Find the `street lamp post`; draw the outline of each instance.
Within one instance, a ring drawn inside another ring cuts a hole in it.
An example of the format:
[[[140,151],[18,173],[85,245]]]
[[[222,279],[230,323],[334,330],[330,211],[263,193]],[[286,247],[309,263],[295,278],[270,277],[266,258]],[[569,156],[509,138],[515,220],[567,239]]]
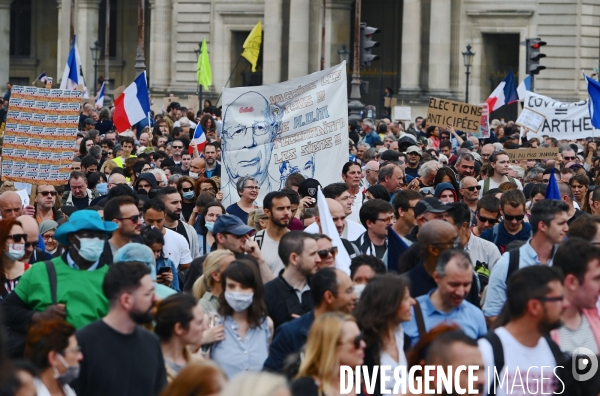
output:
[[[203,109],[202,98],[202,86],[199,82],[198,84],[198,109],[196,110],[201,110]],[[194,51],[196,55],[196,59],[198,59],[200,55],[201,51],[201,43],[199,43],[199,45],[198,49],[195,49]]]
[[[98,90],[97,83],[97,76],[98,62],[101,49],[102,49],[99,44],[97,40],[92,48],[91,46],[90,49],[92,54],[92,58],[94,62],[94,95],[96,95]]]
[[[361,31],[360,27],[361,13],[361,0],[356,0],[355,8],[354,35],[353,73],[352,76],[350,100],[348,104],[349,116],[349,120],[361,120],[361,112],[365,105],[361,101],[361,96],[360,89],[361,85],[360,76],[360,49]]]
[[[349,60],[349,55],[350,53],[347,48],[346,44],[342,44],[341,49],[337,51],[339,58],[340,63],[344,62],[345,60],[346,64],[347,64]],[[348,65],[345,66],[348,67]]]
[[[473,60],[475,53],[471,51],[472,47],[469,43],[466,47],[467,52],[462,52],[465,68],[466,66],[466,83],[465,98],[465,102],[468,103],[469,101],[469,83],[470,69],[473,63]]]

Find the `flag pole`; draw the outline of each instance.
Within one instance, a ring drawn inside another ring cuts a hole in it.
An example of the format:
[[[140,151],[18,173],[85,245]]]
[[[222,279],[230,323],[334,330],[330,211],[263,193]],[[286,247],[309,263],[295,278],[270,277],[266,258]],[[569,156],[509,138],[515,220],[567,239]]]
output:
[[[240,54],[234,67],[226,83],[224,84],[223,89],[227,86],[231,79],[240,61],[242,56]],[[215,106],[217,106],[222,95],[223,91],[222,90],[215,104]]]

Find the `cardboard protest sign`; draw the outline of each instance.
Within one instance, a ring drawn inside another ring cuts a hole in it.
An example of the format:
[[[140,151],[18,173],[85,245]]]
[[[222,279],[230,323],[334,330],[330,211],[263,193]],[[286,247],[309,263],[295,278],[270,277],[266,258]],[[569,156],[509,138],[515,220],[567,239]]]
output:
[[[227,206],[240,200],[235,184],[242,176],[253,176],[261,187],[256,202],[260,204],[267,193],[283,189],[288,175],[299,172],[306,178],[317,178],[323,186],[338,181],[343,164],[348,161],[347,104],[346,66],[344,62],[337,66],[289,81],[271,85],[223,89],[222,169],[221,180],[224,197],[223,204]]]
[[[542,127],[546,117],[542,114],[529,108],[524,108],[515,123],[515,124],[528,129],[529,131],[536,132]]]
[[[524,103],[524,109],[530,109],[546,117],[537,133],[529,132],[528,137],[540,137],[544,135],[555,138],[558,140],[565,139],[569,140],[576,139],[580,139],[595,136],[600,136],[600,130],[595,129],[592,125],[588,105],[589,99],[578,101],[580,102],[560,102],[548,97],[527,91]]]
[[[480,125],[482,114],[482,106],[469,104],[450,100],[431,97],[429,103],[427,118],[427,125],[434,126],[445,127],[451,125],[457,130],[474,133],[479,133]]]
[[[548,158],[555,158],[559,151],[558,148],[538,148],[534,149],[523,149],[505,150],[509,156],[510,160],[536,160]]]
[[[63,90],[39,88],[28,86],[13,86],[11,93],[2,149],[2,180],[7,181],[37,184],[42,183],[56,185],[63,185],[68,181],[71,165],[73,158],[79,120],[79,114],[83,92],[78,90]]]

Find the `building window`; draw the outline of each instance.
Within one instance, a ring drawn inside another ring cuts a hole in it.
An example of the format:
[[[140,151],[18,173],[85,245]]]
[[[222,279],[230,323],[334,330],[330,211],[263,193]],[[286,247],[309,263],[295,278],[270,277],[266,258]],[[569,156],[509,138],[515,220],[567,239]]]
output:
[[[109,43],[109,57],[116,57],[117,51],[117,0],[110,0],[110,17],[109,24],[110,22]],[[108,0],[102,0],[100,4],[99,15],[98,41],[102,49],[100,53],[100,58],[103,59],[105,55],[106,20],[106,5]]]
[[[13,56],[23,57],[30,56],[31,52],[31,33],[32,19],[31,0],[21,0],[17,1],[14,1],[11,6],[10,23],[10,55]]]

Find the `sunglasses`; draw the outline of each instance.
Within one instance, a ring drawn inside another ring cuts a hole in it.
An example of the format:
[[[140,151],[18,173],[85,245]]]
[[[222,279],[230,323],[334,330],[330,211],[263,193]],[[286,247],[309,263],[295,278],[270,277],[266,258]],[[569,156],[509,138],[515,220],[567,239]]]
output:
[[[482,187],[483,186],[477,185],[475,186],[466,187],[463,189],[466,189],[470,191],[471,192],[476,191],[474,190],[480,191]]]
[[[127,220],[129,220],[133,222],[134,223],[138,223],[141,217],[141,215],[135,215],[130,217],[124,218],[117,218],[117,219],[122,221]]]
[[[194,190],[193,187],[188,187],[190,188],[182,188],[182,191],[185,192],[189,192]]]
[[[183,146],[172,146],[173,149],[183,149]]]
[[[518,220],[516,221],[521,221],[524,219],[525,215],[523,214],[521,215],[514,216],[508,215],[504,215],[504,220],[509,221]]]
[[[353,346],[357,349],[360,349],[361,345],[361,342],[364,341],[364,336],[362,333],[358,335],[351,341]],[[338,342],[338,344],[342,345],[344,343],[342,342]]]
[[[316,253],[318,254],[320,258],[327,258],[329,253],[331,253],[333,257],[334,256],[337,254],[338,250],[338,248],[336,247],[331,247],[333,248],[320,250]]]
[[[47,197],[49,195],[53,196],[53,197],[57,195],[57,192],[55,191],[42,191],[44,192],[39,192],[39,194],[43,195],[41,196]]]
[[[577,157],[568,157],[566,156],[562,158],[566,161],[575,161]]]
[[[478,219],[483,223],[495,224],[496,223],[499,221],[497,218],[488,218],[484,217],[479,214],[477,214]]]
[[[27,235],[25,234],[13,234],[7,236],[7,239],[11,239],[15,242],[17,243],[26,242],[27,240]]]
[[[33,247],[34,249],[37,248],[39,242],[37,241],[33,242],[27,242],[25,243],[25,247],[28,248]]]

